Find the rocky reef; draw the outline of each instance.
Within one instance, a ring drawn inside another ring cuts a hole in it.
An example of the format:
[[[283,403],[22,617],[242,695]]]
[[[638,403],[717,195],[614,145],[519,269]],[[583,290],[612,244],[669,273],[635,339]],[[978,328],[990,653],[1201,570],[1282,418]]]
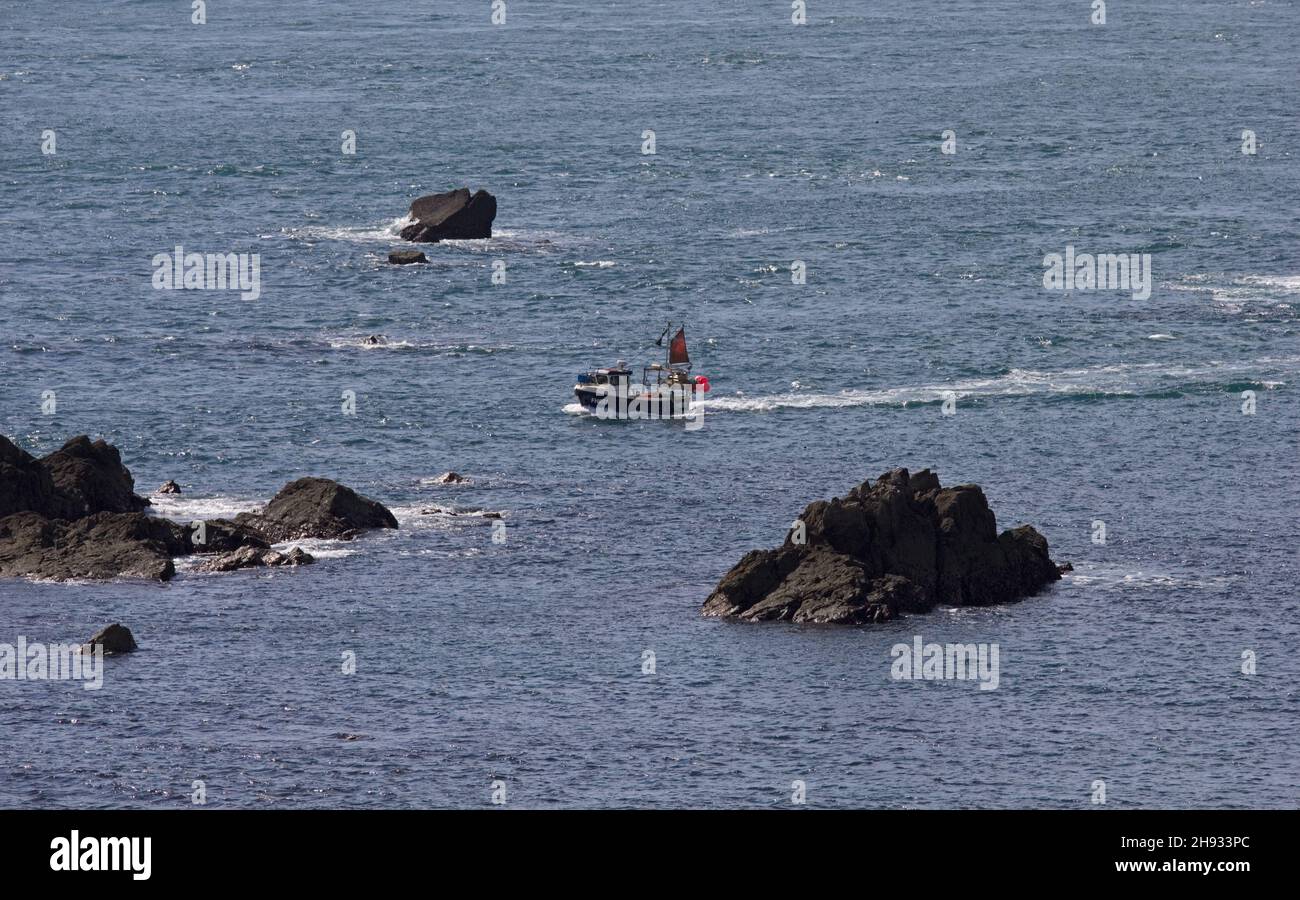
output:
[[[201,571],[220,571],[259,566],[297,566],[315,561],[297,546],[283,553],[272,549],[270,544],[310,538],[351,539],[371,528],[398,528],[398,523],[386,507],[330,479],[305,477],[286,485],[261,512],[240,514],[235,521],[218,519],[182,524],[144,512],[150,501],[135,494],[133,478],[113,445],[83,436],[73,438],[57,451],[38,459],[0,435],[0,577],[25,577],[53,580],[135,578],[164,581],[176,574],[174,558],[200,554],[208,555],[197,567]]]
[[[846,497],[810,503],[796,521],[781,548],[748,552],[724,577],[703,605],[703,615],[743,619],[856,624],[886,621],[904,613],[926,613],[938,606],[982,606],[1012,602],[1030,596],[1061,577],[1049,556],[1047,540],[1030,525],[999,532],[981,487],[970,484],[943,489],[937,476],[928,469],[913,474],[898,468],[852,489]]]

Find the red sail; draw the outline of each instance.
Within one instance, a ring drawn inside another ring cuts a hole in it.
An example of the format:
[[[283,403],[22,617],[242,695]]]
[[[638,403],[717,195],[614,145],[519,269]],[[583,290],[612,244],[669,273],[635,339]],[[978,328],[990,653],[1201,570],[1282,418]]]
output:
[[[686,341],[683,327],[674,335],[670,342],[669,361],[670,365],[690,363],[689,357],[687,352]]]

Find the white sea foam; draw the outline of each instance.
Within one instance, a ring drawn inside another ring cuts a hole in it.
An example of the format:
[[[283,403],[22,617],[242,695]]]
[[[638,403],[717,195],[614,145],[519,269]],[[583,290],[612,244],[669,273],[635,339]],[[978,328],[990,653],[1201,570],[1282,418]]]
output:
[[[1300,275],[1259,275],[1253,274],[1234,277],[1201,273],[1187,276],[1167,285],[1170,290],[1208,293],[1212,302],[1225,312],[1236,313],[1268,307],[1289,309],[1296,295],[1300,293]]]
[[[149,497],[152,505],[147,509],[150,514],[182,523],[219,518],[230,519],[242,512],[249,512],[259,510],[267,500],[261,500],[223,496],[204,497],[181,494],[154,494]]]
[[[305,539],[282,542],[272,545],[276,551],[285,552],[297,546],[318,560],[344,557],[358,553],[357,540],[365,540],[360,538],[353,541],[345,541],[322,539]]]
[[[308,241],[323,240],[332,240],[362,242],[390,242],[398,239],[401,229],[415,221],[408,216],[403,216],[384,223],[374,225],[352,226],[316,225],[283,230],[287,235]]]

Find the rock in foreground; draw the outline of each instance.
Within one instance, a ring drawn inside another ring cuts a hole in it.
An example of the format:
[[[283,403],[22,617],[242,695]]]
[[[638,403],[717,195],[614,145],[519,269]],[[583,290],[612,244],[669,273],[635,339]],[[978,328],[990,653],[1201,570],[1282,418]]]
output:
[[[403,240],[429,243],[452,239],[486,239],[492,236],[492,226],[497,210],[497,199],[485,190],[480,190],[471,195],[467,187],[448,192],[420,197],[411,204],[409,216],[417,221],[401,230],[400,235]]]
[[[703,605],[703,615],[751,620],[785,620],[797,622],[860,623],[888,621],[901,613],[928,612],[936,606],[980,606],[1011,602],[1032,595],[1060,577],[1045,538],[1029,525],[997,533],[995,518],[979,485],[964,485],[945,489],[928,469],[914,474],[899,468],[852,489],[846,498],[812,502],[805,510],[780,549],[751,551],[725,576]]]
[[[0,576],[18,577],[22,576],[61,581],[84,579],[138,578],[163,581],[170,579],[176,571],[171,557],[188,553],[188,545],[181,527],[167,520],[138,513],[99,513],[72,521],[46,518],[29,510],[0,519]]]

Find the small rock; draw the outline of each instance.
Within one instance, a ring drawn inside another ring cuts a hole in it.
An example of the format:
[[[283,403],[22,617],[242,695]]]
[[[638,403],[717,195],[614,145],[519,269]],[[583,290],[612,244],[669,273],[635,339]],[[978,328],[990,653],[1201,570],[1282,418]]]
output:
[[[1075,570],[1071,562],[1067,562],[1058,566],[1058,573],[1063,574]]]
[[[434,480],[435,483],[442,484],[456,484],[467,483],[470,479],[454,471],[448,471]]]
[[[181,494],[182,491],[179,485],[173,480],[167,480],[157,491],[158,494]]]
[[[387,342],[386,338],[382,335],[378,335],[372,334],[363,339],[363,345],[376,346],[385,345]]]
[[[218,556],[199,565],[197,570],[211,572],[227,572],[240,569],[273,566],[295,566],[315,563],[315,558],[298,547],[294,547],[286,553],[267,548],[253,547],[249,546]]]
[[[130,630],[118,622],[107,626],[98,632],[79,648],[79,652],[83,654],[93,654],[95,645],[101,645],[105,656],[117,655],[136,651],[138,647]]]
[[[399,250],[394,250],[389,253],[388,260],[390,264],[401,265],[421,263],[427,263],[427,258],[424,253],[419,251]]]

